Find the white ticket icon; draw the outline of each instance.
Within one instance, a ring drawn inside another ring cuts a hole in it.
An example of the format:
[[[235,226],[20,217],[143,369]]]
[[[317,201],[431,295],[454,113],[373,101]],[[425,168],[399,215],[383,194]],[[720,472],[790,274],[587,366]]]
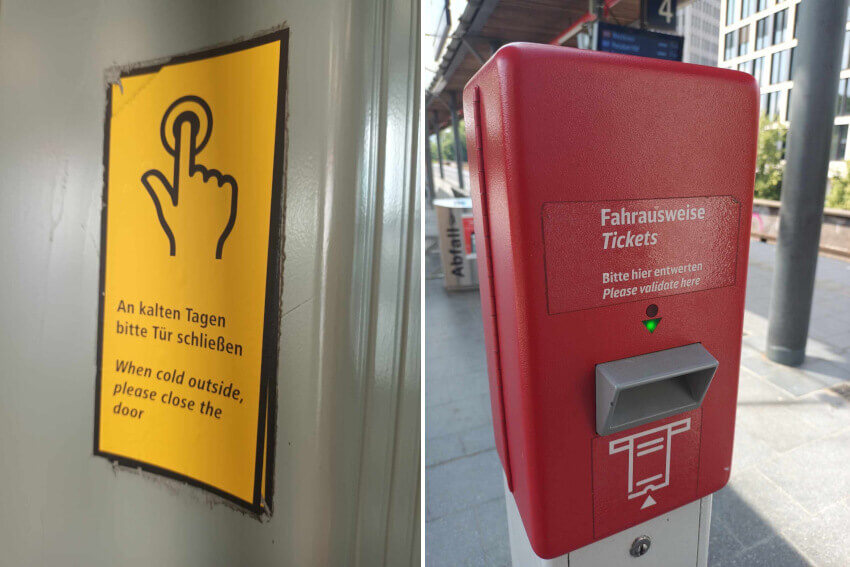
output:
[[[691,424],[691,417],[671,423],[610,442],[609,447],[609,454],[613,454],[628,451],[628,500],[634,499],[669,485],[669,480],[671,456],[671,440],[674,435],[690,430]],[[656,504],[650,495],[641,507],[643,509]]]

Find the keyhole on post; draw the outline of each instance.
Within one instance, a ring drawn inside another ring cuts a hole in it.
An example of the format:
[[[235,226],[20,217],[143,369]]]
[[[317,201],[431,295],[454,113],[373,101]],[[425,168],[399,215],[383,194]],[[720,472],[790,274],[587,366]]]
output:
[[[640,536],[634,540],[631,546],[630,555],[634,557],[640,557],[644,555],[649,551],[651,544],[651,539],[647,536]]]

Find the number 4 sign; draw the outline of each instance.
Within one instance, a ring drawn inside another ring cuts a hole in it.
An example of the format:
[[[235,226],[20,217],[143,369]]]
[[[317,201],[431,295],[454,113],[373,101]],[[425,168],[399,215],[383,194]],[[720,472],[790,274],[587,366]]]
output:
[[[677,23],[676,15],[677,9],[677,0],[645,0],[644,6],[645,8],[645,20],[649,28],[653,29],[669,31],[675,31]]]

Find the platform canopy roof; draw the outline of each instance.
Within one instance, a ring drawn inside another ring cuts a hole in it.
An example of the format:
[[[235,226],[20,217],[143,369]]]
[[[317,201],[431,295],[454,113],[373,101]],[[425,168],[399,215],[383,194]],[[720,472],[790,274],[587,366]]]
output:
[[[579,29],[590,13],[591,2],[587,0],[468,0],[459,16],[451,13],[451,21],[443,26],[450,27],[444,44],[431,67],[435,72],[427,88],[426,107],[429,131],[446,126],[450,121],[449,105],[453,94],[459,100],[464,86],[491,55],[502,45],[513,42],[557,43],[575,48]],[[604,20],[623,25],[631,25],[639,20],[640,0],[605,0],[607,15]],[[453,0],[452,7],[463,6],[457,0]],[[690,1],[681,0],[677,3],[681,6]]]

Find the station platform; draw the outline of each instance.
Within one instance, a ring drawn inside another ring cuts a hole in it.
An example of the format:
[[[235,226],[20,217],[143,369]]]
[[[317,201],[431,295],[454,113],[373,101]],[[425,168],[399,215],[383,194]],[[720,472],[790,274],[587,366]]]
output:
[[[803,566],[835,567],[850,565],[850,547],[846,543],[846,531],[850,521],[850,476],[846,473],[850,457],[850,262],[822,255],[819,260],[807,360],[801,368],[790,368],[770,362],[764,355],[775,245],[753,240],[751,245],[732,479],[724,489],[715,494],[709,551],[711,567]],[[511,565],[501,467],[494,445],[478,291],[446,292],[440,277],[439,255],[426,254],[425,310],[426,480],[426,562],[427,566],[506,566]],[[426,234],[434,229],[431,210],[426,211]]]

